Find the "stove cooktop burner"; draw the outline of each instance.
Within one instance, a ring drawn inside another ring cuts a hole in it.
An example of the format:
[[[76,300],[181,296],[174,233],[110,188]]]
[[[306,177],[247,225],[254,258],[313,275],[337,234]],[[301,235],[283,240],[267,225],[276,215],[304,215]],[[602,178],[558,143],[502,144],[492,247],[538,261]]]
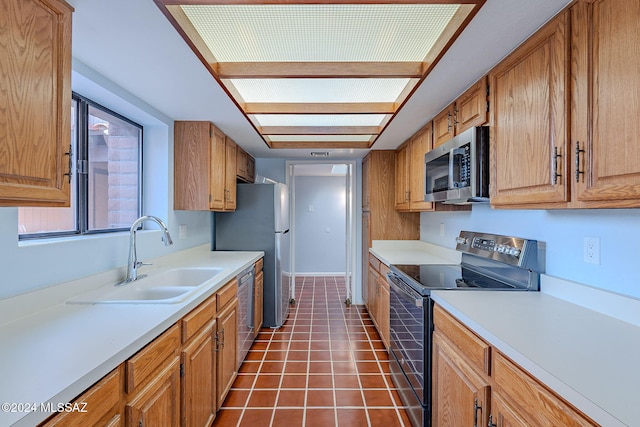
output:
[[[395,271],[411,281],[405,279],[412,287],[423,295],[428,294],[430,290],[443,289],[516,289],[512,285],[474,271],[462,265],[434,264],[426,264],[424,265],[393,265]]]

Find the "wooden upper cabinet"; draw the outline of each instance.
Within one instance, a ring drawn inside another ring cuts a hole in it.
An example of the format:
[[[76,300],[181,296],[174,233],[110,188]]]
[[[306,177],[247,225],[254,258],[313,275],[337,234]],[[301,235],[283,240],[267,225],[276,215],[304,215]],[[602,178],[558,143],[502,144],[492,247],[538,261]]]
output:
[[[395,184],[395,209],[398,211],[410,211],[410,155],[409,144],[405,143],[396,151],[395,174],[396,179]]]
[[[225,191],[224,206],[224,210],[236,210],[236,174],[237,152],[237,146],[235,142],[226,136],[225,141],[225,170],[224,187]]]
[[[472,127],[484,125],[488,122],[488,108],[487,99],[488,95],[487,78],[483,77],[466,91],[457,99],[440,113],[433,120],[433,146],[436,147],[443,144],[457,135]]]
[[[70,200],[69,174],[70,169],[69,154],[71,138],[71,43],[72,7],[62,0],[2,0],[0,8],[0,84],[0,206],[69,206]]]
[[[434,209],[433,203],[424,201],[425,193],[425,154],[432,149],[433,134],[431,121],[426,126],[417,133],[411,140],[409,148],[410,158],[410,175],[409,179],[410,183],[410,211],[429,211]]]
[[[235,209],[236,157],[236,144],[228,138],[210,122],[202,121],[176,121],[174,125],[174,210],[205,210],[222,211]]]
[[[500,63],[489,75],[491,113],[491,203],[495,206],[501,206],[549,202],[567,202],[569,194],[567,184],[567,100],[566,91],[568,72],[568,11],[561,13]]]
[[[368,176],[369,178],[369,172],[370,164],[369,157],[365,157],[362,162],[362,174],[363,178],[362,183],[362,190],[363,194],[362,199],[363,199],[362,203],[362,207],[363,211],[370,211],[370,196],[369,181]]]
[[[244,182],[253,183],[255,179],[255,159],[245,151],[239,146],[237,146],[236,173],[237,178]]]
[[[640,207],[640,144],[637,139],[640,134],[640,73],[640,57],[637,53],[638,39],[638,23],[640,19],[640,3],[636,1],[614,0],[601,0],[592,2],[579,2],[571,9],[572,25],[571,111],[572,169],[570,179],[575,188],[574,200],[578,207]]]
[[[454,121],[454,104],[451,104],[443,111],[433,118],[433,143],[434,147],[441,145],[455,136]]]

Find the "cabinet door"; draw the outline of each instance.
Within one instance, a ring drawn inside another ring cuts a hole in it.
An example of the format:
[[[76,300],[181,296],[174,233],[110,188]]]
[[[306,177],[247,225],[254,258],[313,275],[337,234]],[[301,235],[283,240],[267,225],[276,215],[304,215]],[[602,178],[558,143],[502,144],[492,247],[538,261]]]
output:
[[[454,114],[455,133],[458,134],[472,127],[484,125],[488,122],[487,93],[487,78],[483,77],[471,87],[462,95],[456,100]]]
[[[238,147],[237,151],[236,162],[236,176],[244,180],[248,180],[248,154],[243,150]]]
[[[568,14],[566,10],[539,31],[493,70],[490,75],[492,113],[491,126],[491,203],[497,206],[549,202],[567,202],[569,193],[567,187],[567,127],[566,82],[568,74],[567,46]]]
[[[500,393],[493,392],[491,396],[491,422],[497,427],[529,427],[530,423],[526,422],[517,412],[518,411],[510,406]]]
[[[378,283],[379,295],[377,309],[378,323],[379,327],[378,331],[387,349],[389,348],[390,324],[390,292],[389,285],[386,280],[386,276],[382,274],[378,276]]]
[[[433,371],[432,375],[433,407],[432,419],[434,427],[459,426],[484,426],[488,424],[489,400],[490,388],[486,380],[477,374],[469,365],[464,358],[448,344],[446,337],[436,331],[433,335]]]
[[[224,310],[217,315],[217,388],[218,392],[217,401],[217,408],[221,406],[236,376],[238,363],[237,356],[237,299],[228,304]]]
[[[262,270],[257,273],[255,277],[254,290],[254,338],[257,338],[263,323],[263,296],[264,274]]]
[[[209,192],[209,207],[213,210],[224,210],[226,197],[225,184],[225,161],[226,163],[225,135],[211,124],[210,137],[211,148],[210,150],[211,156],[209,169],[210,173]]]
[[[0,86],[0,206],[70,206],[70,189],[68,175],[70,166],[69,155],[71,139],[71,30],[72,8],[62,0],[2,0],[0,7]]]
[[[454,137],[454,132],[455,130],[453,121],[454,117],[454,104],[452,104],[433,118],[433,146],[436,147],[446,142]]]
[[[396,152],[395,175],[396,179],[395,194],[395,210],[400,211],[408,211],[410,207],[410,201],[409,174],[410,162],[409,145],[405,144]]]
[[[235,142],[226,137],[225,155],[226,159],[225,164],[225,197],[224,210],[236,210],[236,171],[235,167],[237,160],[237,147]]]
[[[378,302],[379,296],[378,277],[378,273],[372,268],[374,267],[369,266],[368,271],[368,282],[367,280],[368,288],[368,294],[367,307],[369,315],[376,326],[378,325],[377,319],[378,317]]]
[[[433,210],[433,203],[424,201],[425,193],[425,154],[432,149],[432,127],[431,122],[412,139],[410,146],[410,207],[411,211],[428,211]]]
[[[125,405],[126,426],[130,427],[178,426],[180,422],[180,406],[179,391],[180,369],[180,359],[176,357],[132,400]]]
[[[249,183],[253,183],[255,180],[255,159],[251,155],[247,155],[247,179]]]
[[[213,161],[211,154],[213,147],[211,141],[212,131],[210,122],[196,121],[175,121],[174,126],[174,210],[210,210],[210,162]]]
[[[215,347],[213,335],[216,327],[214,320],[182,350],[181,357],[182,368],[181,389],[181,427],[202,427],[211,425],[216,413],[216,368]]]
[[[600,0],[591,3],[591,13],[573,14],[575,31],[581,31],[574,50],[578,64],[582,64],[573,80],[588,82],[586,89],[579,93],[582,97],[575,100],[573,104],[578,107],[585,106],[580,112],[580,117],[588,117],[587,104],[591,100],[591,136],[585,132],[590,128],[579,123],[572,130],[573,144],[579,143],[584,152],[572,151],[577,157],[581,174],[573,174],[572,181],[577,182],[577,200],[588,202],[602,201],[601,207],[619,207],[639,205],[640,197],[640,146],[637,139],[640,134],[640,74],[640,55],[636,55],[638,43],[638,22],[640,18],[640,3],[636,1],[614,0]],[[589,12],[584,5],[579,4],[584,10]]]

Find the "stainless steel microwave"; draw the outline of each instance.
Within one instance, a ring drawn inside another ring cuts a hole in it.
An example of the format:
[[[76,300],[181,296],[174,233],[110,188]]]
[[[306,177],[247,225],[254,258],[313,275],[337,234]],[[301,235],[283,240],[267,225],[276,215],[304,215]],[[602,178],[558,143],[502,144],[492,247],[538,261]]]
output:
[[[425,158],[425,201],[440,202],[451,204],[464,204],[489,201],[489,128],[485,126],[471,128],[461,133],[445,143],[426,153]]]

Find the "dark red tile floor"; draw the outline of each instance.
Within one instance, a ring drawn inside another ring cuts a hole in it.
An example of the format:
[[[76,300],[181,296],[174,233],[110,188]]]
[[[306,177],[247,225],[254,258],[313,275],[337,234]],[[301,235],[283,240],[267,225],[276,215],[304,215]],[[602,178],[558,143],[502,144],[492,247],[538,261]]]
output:
[[[306,277],[298,279],[296,286],[297,304],[291,308],[287,321],[282,328],[275,330],[264,328],[259,334],[241,367],[236,380],[216,418],[214,426],[287,426],[349,426],[379,426],[384,427],[411,426],[389,375],[388,354],[364,306],[345,306],[344,277]]]

